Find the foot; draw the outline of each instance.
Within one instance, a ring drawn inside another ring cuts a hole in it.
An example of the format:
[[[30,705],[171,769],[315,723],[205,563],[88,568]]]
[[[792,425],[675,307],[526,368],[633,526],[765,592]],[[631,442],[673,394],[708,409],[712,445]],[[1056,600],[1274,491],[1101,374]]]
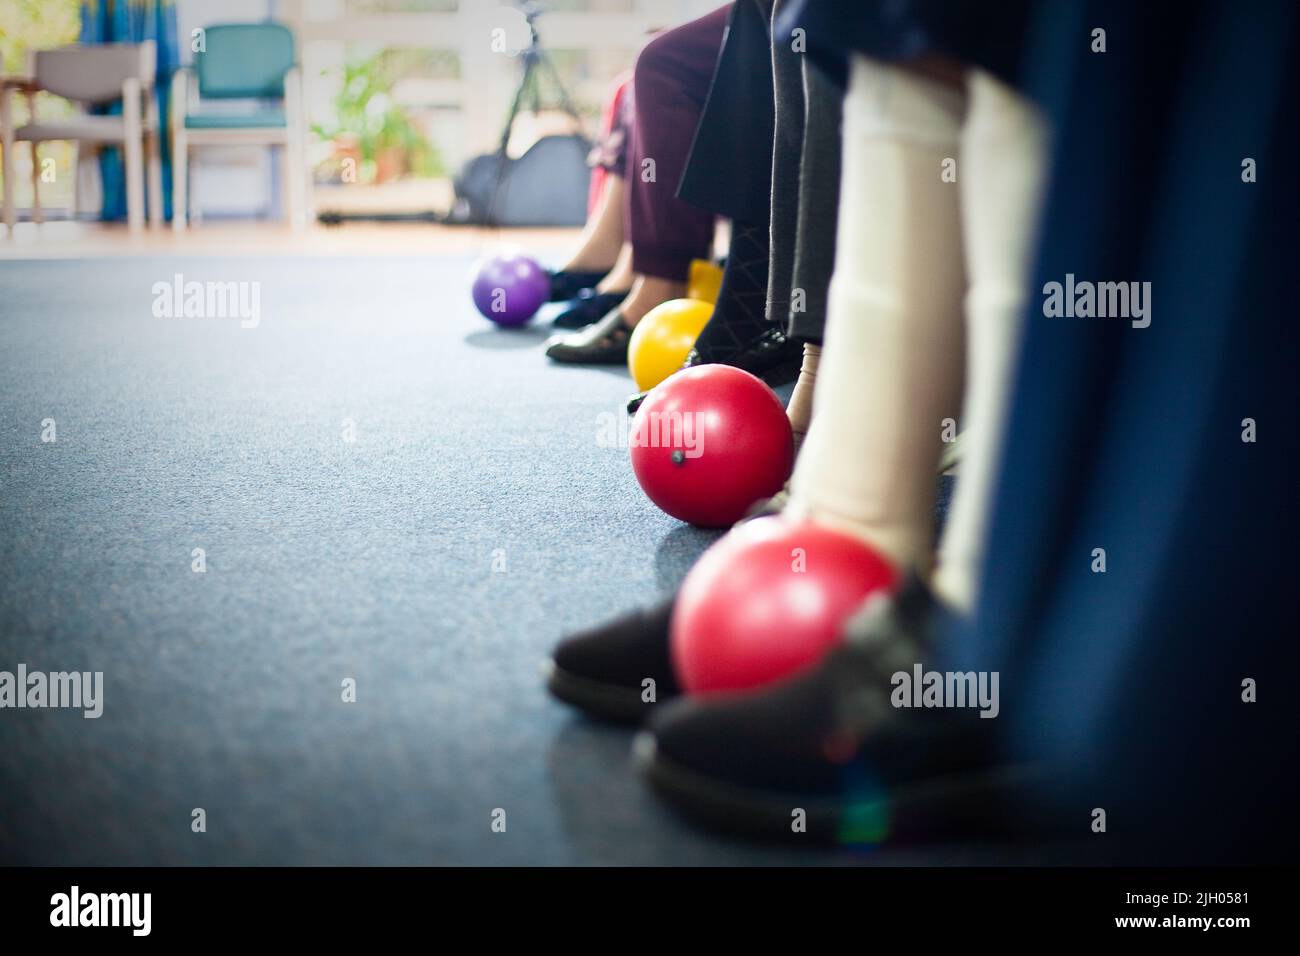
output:
[[[548,301],[554,302],[572,299],[578,296],[582,291],[592,289],[604,279],[609,270],[579,270],[566,269],[550,272],[551,287]]]
[[[633,745],[637,762],[652,790],[682,813],[709,827],[767,839],[800,838],[822,843],[877,843],[889,837],[1003,827],[1003,801],[1022,771],[998,767],[993,759],[993,720],[980,719],[977,708],[906,709],[892,706],[893,674],[936,663],[934,643],[948,616],[914,577],[893,598],[879,598],[851,622],[846,642],[807,673],[761,692],[684,699],[655,714]]]
[[[789,338],[782,327],[772,325],[744,344],[733,354],[726,359],[726,363],[760,377],[772,387],[778,387],[797,380],[804,352],[802,344]],[[700,351],[699,361],[706,362],[711,360],[708,352]]]
[[[639,723],[655,704],[678,696],[680,692],[672,668],[669,653],[669,624],[675,599],[671,598],[651,608],[627,613],[607,623],[567,638],[558,645],[549,664],[547,686],[553,695],[595,717],[619,723]]]
[[[655,606],[626,613],[606,623],[564,639],[557,647],[547,667],[547,686],[554,696],[596,717],[620,723],[640,723],[656,703],[663,703],[681,695],[670,658],[670,622],[677,595],[675,593]],[[756,508],[743,520],[779,512],[778,498],[772,498],[767,509]],[[653,680],[654,694],[647,699],[646,679]]]
[[[559,313],[553,321],[555,327],[567,329],[580,329],[600,320],[611,310],[617,307],[627,296],[627,290],[613,292],[601,293],[591,289],[585,289],[568,301],[563,311]]]
[[[571,364],[598,364],[617,365],[626,363],[631,330],[624,317],[621,308],[615,308],[599,321],[579,331],[553,337],[548,343],[545,354],[554,361]]]

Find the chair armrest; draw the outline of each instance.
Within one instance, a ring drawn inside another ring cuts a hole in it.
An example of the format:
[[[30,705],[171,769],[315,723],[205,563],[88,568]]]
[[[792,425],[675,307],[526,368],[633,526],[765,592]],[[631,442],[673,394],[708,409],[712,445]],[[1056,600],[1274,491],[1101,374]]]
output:
[[[22,91],[31,94],[38,92],[40,88],[31,77],[21,76],[13,75],[15,76],[0,76],[0,89],[10,90],[9,89]]]

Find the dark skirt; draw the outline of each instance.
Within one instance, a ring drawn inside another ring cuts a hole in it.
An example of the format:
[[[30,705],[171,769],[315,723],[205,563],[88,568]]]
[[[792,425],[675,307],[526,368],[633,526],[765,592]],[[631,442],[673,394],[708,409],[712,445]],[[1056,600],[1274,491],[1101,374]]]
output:
[[[807,52],[841,83],[845,83],[850,55],[859,54],[886,62],[908,61],[923,56],[940,56],[983,69],[1018,87],[1025,67],[1026,40],[1037,5],[1028,0],[851,0],[798,0],[780,15],[775,29],[784,42],[794,42],[796,29],[802,29]]]
[[[724,217],[757,227],[769,221],[775,108],[772,78],[769,28],[770,2],[739,0],[733,6],[713,79],[678,192],[679,198]]]

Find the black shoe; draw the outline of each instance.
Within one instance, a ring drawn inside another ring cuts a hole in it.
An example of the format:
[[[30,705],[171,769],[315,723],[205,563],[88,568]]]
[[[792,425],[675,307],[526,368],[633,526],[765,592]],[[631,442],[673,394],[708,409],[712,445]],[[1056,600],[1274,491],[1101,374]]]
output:
[[[599,321],[581,330],[553,337],[548,343],[545,354],[557,362],[580,364],[626,364],[631,330],[624,322],[622,313],[615,308]]]
[[[558,270],[549,273],[551,282],[551,286],[548,301],[554,302],[563,301],[577,297],[582,291],[594,288],[607,275],[608,270],[597,272],[585,272]]]
[[[757,692],[684,699],[655,714],[633,745],[637,762],[653,791],[689,817],[710,827],[753,837],[844,844],[877,843],[889,838],[1006,829],[1006,800],[1027,775],[1023,768],[999,768],[993,757],[993,720],[980,718],[977,708],[904,709],[891,705],[892,675],[934,662],[934,641],[947,617],[920,582],[912,578],[896,596],[876,599],[851,623],[847,640],[810,670],[772,687]]]
[[[728,358],[725,363],[751,373],[758,377],[771,387],[776,388],[797,380],[802,363],[803,345],[788,338],[782,329],[772,326]],[[629,397],[626,405],[628,414],[635,414],[649,392],[645,391]],[[693,348],[682,368],[686,368],[706,363],[707,359]]]
[[[801,342],[789,338],[782,327],[771,326],[726,359],[726,363],[755,375],[774,388],[795,381],[802,365],[803,347]],[[710,361],[707,351],[700,357],[701,361]]]
[[[596,717],[620,723],[639,723],[656,703],[678,696],[680,691],[672,670],[669,649],[669,625],[675,599],[669,599],[654,607],[625,614],[603,625],[567,638],[558,645],[549,664],[547,686],[554,696]]]
[[[599,293],[591,289],[584,289],[567,302],[564,310],[557,315],[553,322],[554,327],[569,329],[579,329],[598,321],[619,305],[627,295],[627,291],[606,293]]]

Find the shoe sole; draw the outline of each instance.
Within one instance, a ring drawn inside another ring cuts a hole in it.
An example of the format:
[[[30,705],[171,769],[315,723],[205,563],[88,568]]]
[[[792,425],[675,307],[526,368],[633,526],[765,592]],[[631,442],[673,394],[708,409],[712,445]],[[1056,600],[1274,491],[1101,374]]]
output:
[[[1009,802],[1041,779],[1037,770],[1026,766],[1000,768],[983,773],[951,776],[902,787],[881,799],[848,802],[790,794],[782,796],[729,784],[691,770],[663,756],[650,733],[641,731],[633,742],[633,761],[653,790],[688,820],[734,835],[774,842],[811,842],[821,845],[873,845],[900,838],[930,838],[950,834],[1004,834],[1017,829],[1005,814]],[[795,809],[803,810],[805,829],[797,833],[793,828]]]
[[[597,353],[593,354],[577,353],[552,353],[548,351],[546,357],[555,362],[563,364],[588,365],[626,365],[627,360],[626,351],[617,357],[612,353]]]
[[[556,666],[553,661],[548,661],[545,667],[547,690],[558,699],[581,710],[585,713],[606,722],[624,725],[639,725],[654,705],[643,702],[638,690],[577,676]]]

